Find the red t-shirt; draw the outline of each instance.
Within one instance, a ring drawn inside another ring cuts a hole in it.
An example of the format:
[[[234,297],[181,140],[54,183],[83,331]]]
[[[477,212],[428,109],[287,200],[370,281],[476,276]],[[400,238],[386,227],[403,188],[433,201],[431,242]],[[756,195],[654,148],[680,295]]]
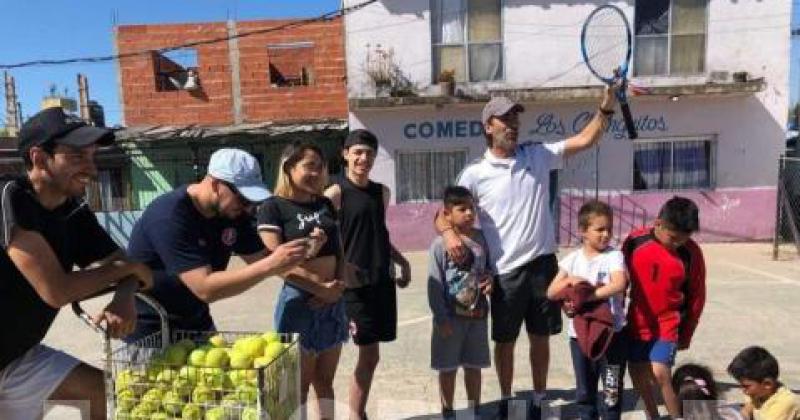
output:
[[[626,239],[622,247],[631,280],[631,299],[628,311],[628,326],[633,337],[644,341],[656,339],[673,342],[688,347],[705,303],[705,265],[702,252],[697,244],[691,238],[683,245],[675,250],[670,250],[657,241],[651,227],[634,230]]]

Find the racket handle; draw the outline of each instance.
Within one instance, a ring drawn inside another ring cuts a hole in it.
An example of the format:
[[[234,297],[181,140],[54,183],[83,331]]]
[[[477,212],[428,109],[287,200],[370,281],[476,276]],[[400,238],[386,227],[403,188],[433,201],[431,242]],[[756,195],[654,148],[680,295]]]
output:
[[[624,121],[628,134],[628,138],[631,140],[638,138],[638,133],[635,126],[628,103],[625,101],[620,103],[620,105]]]

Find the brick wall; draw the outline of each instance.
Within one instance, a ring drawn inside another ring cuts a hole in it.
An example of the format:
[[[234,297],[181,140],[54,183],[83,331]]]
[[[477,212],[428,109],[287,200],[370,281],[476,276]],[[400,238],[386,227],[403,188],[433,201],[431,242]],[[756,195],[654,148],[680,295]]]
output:
[[[244,122],[289,121],[323,119],[345,119],[347,115],[343,31],[341,18],[276,31],[238,38],[241,103],[241,115]],[[125,58],[119,61],[126,126],[195,124],[204,125],[228,125],[234,123],[232,68],[229,59],[229,42],[224,41],[195,47],[201,89],[194,91],[157,91],[156,56],[148,54]],[[227,36],[227,27],[224,22],[209,23],[150,25],[129,25],[117,27],[117,43],[119,54],[152,49]],[[275,62],[284,65],[289,62],[292,69],[308,61],[311,84],[307,86],[276,87],[270,83],[270,50],[277,46]],[[236,30],[241,33],[282,25],[290,21],[259,21],[236,22]],[[291,59],[294,50],[303,57]],[[305,46],[297,49],[286,48],[296,44]]]

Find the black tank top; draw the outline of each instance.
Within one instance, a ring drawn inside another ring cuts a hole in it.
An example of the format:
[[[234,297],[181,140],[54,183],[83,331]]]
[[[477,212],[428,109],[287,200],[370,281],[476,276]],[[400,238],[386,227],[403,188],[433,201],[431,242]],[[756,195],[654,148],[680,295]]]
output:
[[[343,174],[333,181],[341,188],[341,206],[340,217],[342,238],[345,252],[345,258],[360,269],[357,281],[347,285],[349,288],[360,287],[390,280],[390,244],[388,231],[386,227],[382,184],[370,181],[368,185],[363,188],[354,184]]]

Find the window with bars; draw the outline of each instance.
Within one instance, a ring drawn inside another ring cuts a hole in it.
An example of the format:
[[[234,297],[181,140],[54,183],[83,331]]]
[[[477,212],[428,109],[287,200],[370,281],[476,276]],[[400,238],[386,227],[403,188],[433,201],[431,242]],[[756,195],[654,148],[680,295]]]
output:
[[[636,76],[661,75],[682,75],[703,73],[705,69],[708,0],[636,0],[635,11],[635,27],[634,72]]]
[[[501,20],[501,0],[431,0],[433,78],[434,82],[443,71],[451,70],[455,71],[455,80],[461,82],[467,81],[473,82],[501,80],[503,76],[503,52]]]
[[[708,138],[692,138],[690,139],[674,139],[638,141],[634,142],[633,189],[640,191],[672,190],[687,189],[708,189],[714,187],[715,160],[715,142]]]
[[[427,202],[441,199],[444,188],[449,185],[454,184],[457,176],[465,166],[467,158],[467,150],[453,150],[449,151],[404,151],[397,154],[396,166],[397,202]]]

